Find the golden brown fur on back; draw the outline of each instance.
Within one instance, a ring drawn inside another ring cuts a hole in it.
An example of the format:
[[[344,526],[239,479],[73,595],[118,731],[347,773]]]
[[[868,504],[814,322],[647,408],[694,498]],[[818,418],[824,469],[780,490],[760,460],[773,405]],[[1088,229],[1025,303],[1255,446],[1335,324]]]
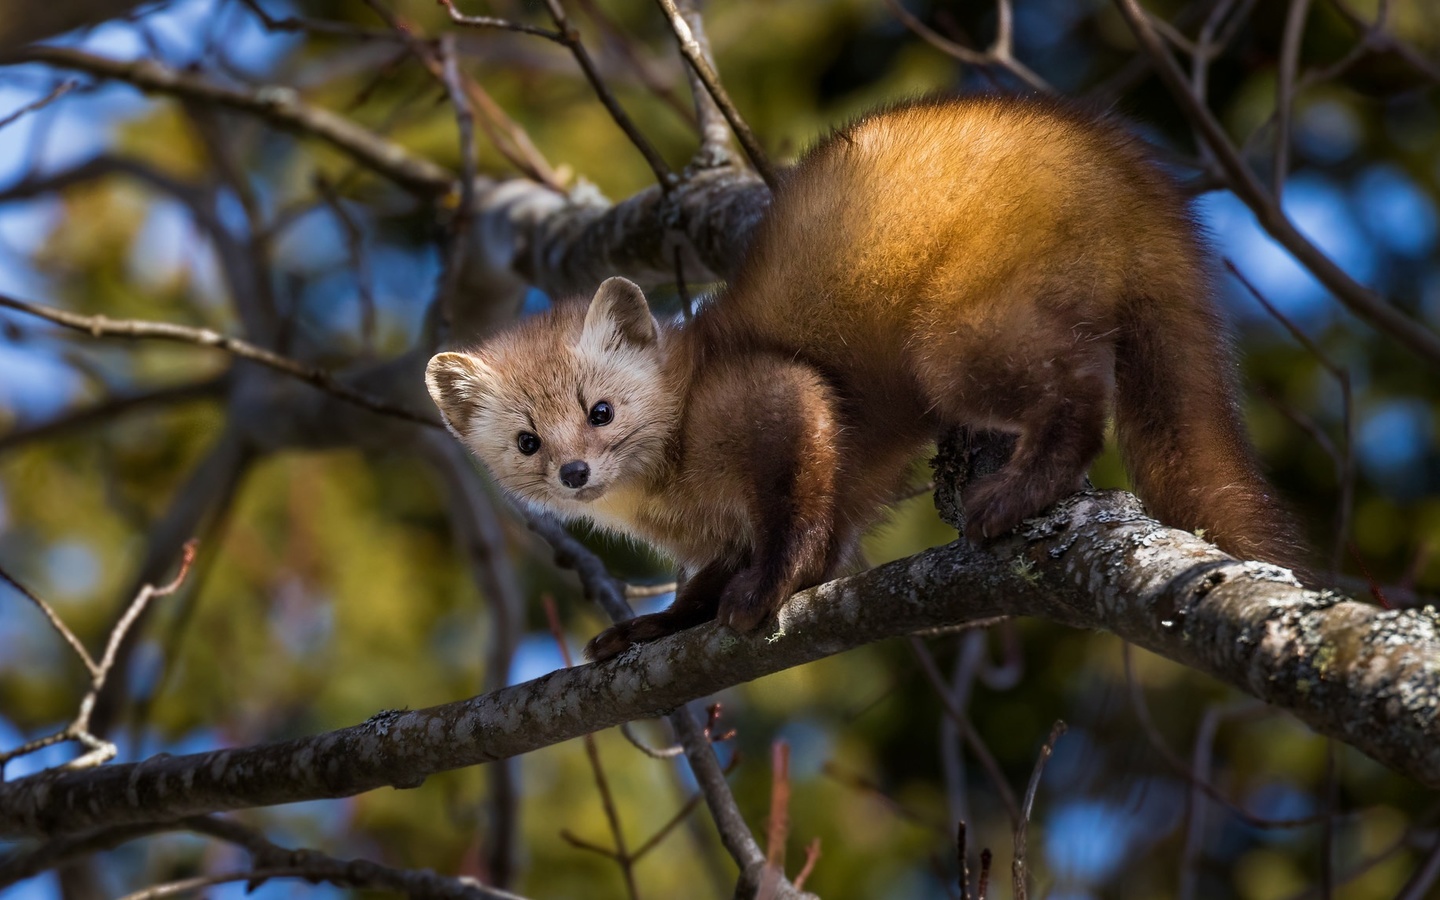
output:
[[[639,290],[617,278],[605,283],[588,307],[564,307],[465,354],[440,354],[429,367],[430,388],[448,421],[512,492],[567,517],[582,516],[665,549],[681,563],[686,578],[671,610],[611,629],[590,648],[597,657],[712,617],[745,629],[764,622],[792,591],[835,575],[926,443],[955,424],[1010,429],[1020,436],[1008,465],[966,488],[967,533],[976,540],[997,536],[1077,488],[1102,445],[1105,423],[1113,408],[1127,465],[1143,498],[1164,522],[1198,530],[1235,554],[1294,565],[1300,548],[1257,467],[1238,419],[1223,328],[1212,302],[1208,260],[1183,196],[1133,139],[1112,123],[1048,101],[979,97],[911,104],[865,117],[821,143],[786,176],[736,278],[683,329],[662,328],[651,318]],[[528,456],[515,448],[518,431],[534,432],[543,448]],[[613,404],[614,420],[594,425],[592,403]]]

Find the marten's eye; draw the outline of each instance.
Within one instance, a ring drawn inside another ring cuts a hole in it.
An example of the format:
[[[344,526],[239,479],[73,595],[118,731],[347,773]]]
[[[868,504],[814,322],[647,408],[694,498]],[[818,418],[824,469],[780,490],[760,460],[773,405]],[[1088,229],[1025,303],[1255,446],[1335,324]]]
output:
[[[532,455],[540,449],[541,445],[541,441],[538,436],[530,432],[522,432],[518,434],[517,443],[517,447],[522,454],[528,456]]]
[[[613,418],[613,407],[606,401],[599,401],[590,409],[588,420],[590,425],[597,427],[603,426],[611,422]]]

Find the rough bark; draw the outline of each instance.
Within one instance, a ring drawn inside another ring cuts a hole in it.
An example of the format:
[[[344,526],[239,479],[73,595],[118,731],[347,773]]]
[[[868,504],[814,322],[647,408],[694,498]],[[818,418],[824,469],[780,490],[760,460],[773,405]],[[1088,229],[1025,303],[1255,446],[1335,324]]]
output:
[[[959,542],[797,594],[783,609],[775,630],[742,636],[714,623],[647,645],[605,663],[569,669],[461,702],[419,710],[382,712],[359,725],[311,738],[71,772],[46,772],[0,786],[0,837],[67,834],[100,824],[138,823],[240,808],[350,795],[383,786],[414,787],[436,772],[506,758],[636,718],[655,716],[733,685],[882,639],[1004,614],[1033,615],[1081,628],[1104,629],[1291,711],[1318,731],[1351,744],[1427,786],[1440,787],[1440,638],[1435,609],[1388,611],[1300,588],[1288,572],[1268,565],[1235,561],[1197,538],[1147,519],[1134,498],[1117,491],[1078,494],[986,552]]]

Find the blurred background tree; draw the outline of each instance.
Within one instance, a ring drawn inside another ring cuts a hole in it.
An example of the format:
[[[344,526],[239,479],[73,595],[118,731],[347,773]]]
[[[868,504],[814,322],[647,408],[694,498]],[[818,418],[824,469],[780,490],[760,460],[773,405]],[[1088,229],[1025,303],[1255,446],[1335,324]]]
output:
[[[533,677],[564,664],[537,598],[552,595],[572,647],[604,625],[545,547],[430,438],[406,438],[416,427],[331,405],[296,406],[311,391],[193,345],[92,341],[6,311],[0,322],[0,564],[48,600],[90,648],[98,647],[138,585],[167,577],[186,538],[201,537],[195,572],[139,622],[96,715],[126,760],[336,729],[385,708],[423,707]],[[995,785],[961,743],[924,671],[933,658],[1013,789],[1021,791],[1054,719],[1070,723],[1040,786],[1029,840],[1035,881],[1048,897],[1431,897],[1440,863],[1439,797],[1276,712],[1113,637],[1024,620],[929,642],[925,657],[901,640],[868,647],[724,692],[720,751],[746,819],[759,830],[770,794],[772,741],[790,746],[790,867],[813,837],[823,851],[805,887],[825,897],[957,897],[954,821],[1007,862],[1011,824]],[[706,32],[726,88],[771,156],[784,163],[832,127],[879,104],[936,91],[1049,89],[1123,114],[1194,188],[1198,213],[1234,270],[1224,297],[1242,348],[1249,426],[1273,478],[1304,516],[1314,545],[1347,583],[1394,606],[1418,605],[1440,590],[1440,382],[1434,366],[1348,309],[1256,221],[1153,68],[1116,7],[1098,0],[988,2],[716,1],[704,8]],[[428,415],[412,363],[434,347],[433,298],[449,297],[461,332],[515,315],[515,307],[471,309],[454,273],[465,226],[454,192],[410,186],[266,114],[134,91],[135,76],[57,65],[53,59],[0,66],[0,292],[81,313],[174,322],[238,335],[323,369],[361,373],[361,387]],[[1145,4],[1222,126],[1292,223],[1344,271],[1424,327],[1440,328],[1440,8],[1427,0],[1202,0]],[[49,42],[100,58],[152,59],[269,103],[285,85],[312,107],[334,110],[449,173],[541,178],[566,191],[624,199],[655,184],[655,172],[605,110],[562,43],[502,30],[459,28],[436,3],[315,0],[174,0]],[[623,867],[561,835],[606,846],[613,839],[585,750],[573,741],[499,765],[433,777],[421,788],[242,814],[276,842],[485,879],[532,897],[627,896]],[[697,141],[684,68],[662,13],[642,0],[579,0],[565,4],[604,81],[671,170],[684,169]],[[85,674],[36,611],[0,584],[0,748],[11,748],[72,718]],[[5,897],[108,896],[191,875],[244,867],[240,850],[184,833],[138,841],[7,890]],[[683,761],[650,759],[613,730],[595,738],[630,848],[661,828],[695,788]],[[688,819],[635,865],[633,890],[648,897],[729,896],[734,872],[703,812]],[[898,558],[954,537],[923,496],[899,504],[866,546],[872,561]],[[618,575],[638,584],[670,579],[661,560],[598,535],[581,534]],[[448,61],[462,79],[480,139],[457,140],[456,104],[439,70]],[[498,0],[466,12],[551,27],[535,5]],[[8,764],[10,779],[74,755],[59,747]],[[275,880],[258,889],[265,898],[340,890]],[[1095,469],[1097,485],[1124,485],[1112,450]],[[1011,53],[970,61],[1006,32]],[[671,287],[655,298],[677,315],[680,295]],[[653,744],[669,741],[663,727],[640,726]],[[478,566],[477,540],[502,557]],[[1192,786],[1186,767],[1225,802]],[[549,302],[532,289],[523,311]]]

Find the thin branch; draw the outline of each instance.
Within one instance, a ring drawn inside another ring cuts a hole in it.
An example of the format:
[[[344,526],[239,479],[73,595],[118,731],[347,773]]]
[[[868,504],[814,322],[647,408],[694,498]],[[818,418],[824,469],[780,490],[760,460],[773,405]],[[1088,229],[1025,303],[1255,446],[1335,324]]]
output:
[[[771,764],[772,780],[769,816],[767,827],[766,858],[765,869],[757,895],[757,900],[771,900],[775,895],[779,879],[784,877],[786,847],[789,831],[790,782],[789,777],[789,744],[782,740],[772,742]]]
[[[1163,81],[1216,156],[1219,166],[1230,181],[1228,186],[1250,208],[1268,234],[1282,245],[1352,312],[1430,364],[1440,368],[1440,336],[1385,301],[1381,296],[1355,281],[1324,252],[1299,231],[1251,171],[1211,111],[1192,93],[1185,77],[1157,35],[1137,0],[1114,0],[1140,43],[1151,57]]]
[[[633,746],[647,756],[654,759],[671,759],[684,753],[684,747],[678,743],[665,747],[653,747],[644,741],[634,730],[632,721],[620,725],[620,732]],[[734,738],[737,730],[731,729],[718,735],[713,732],[720,716],[722,704],[716,701],[707,707],[707,723],[703,729],[704,735],[712,744],[725,742]]]
[[[680,51],[722,113],[755,169],[772,192],[779,184],[777,174],[756,137],[729,97],[707,55],[706,50],[697,39],[689,24],[676,5],[675,0],[656,0],[677,39]]]
[[[803,890],[804,884],[813,872],[821,855],[821,838],[817,836],[805,847],[805,859],[800,870],[793,881],[796,890]]]
[[[1225,265],[1256,301],[1292,335],[1336,380],[1341,392],[1341,422],[1344,440],[1343,446],[1338,449],[1318,426],[1308,427],[1303,423],[1299,423],[1309,431],[1332,458],[1340,488],[1340,496],[1336,511],[1335,534],[1330,563],[1331,577],[1338,575],[1345,548],[1348,544],[1355,497],[1357,476],[1354,454],[1354,424],[1352,382],[1349,370],[1332,359],[1301,329],[1270,302],[1230,259],[1226,257]]]
[[[966,743],[975,754],[1005,808],[1013,826],[1017,826],[1021,818],[1021,810],[998,762],[963,711],[950,693],[930,651],[919,637],[912,636],[909,641],[912,651],[920,663],[923,673],[941,701],[943,708],[959,729]]]
[[[120,61],[65,47],[31,46],[10,55],[10,62],[37,62],[130,83],[144,92],[164,94],[222,106],[256,115],[275,126],[322,139],[365,166],[419,195],[430,196],[449,194],[456,184],[453,174],[329,110],[307,104],[290,87],[270,86],[249,90],[226,87],[195,73],[177,70],[151,60]]]
[[[1295,83],[1304,28],[1311,6],[1311,0],[1290,0],[1282,41],[1276,92],[1276,116],[1277,126],[1273,158],[1272,189],[1276,202],[1280,201],[1290,165],[1290,127],[1296,91]]]
[[[883,787],[864,775],[843,769],[831,760],[822,765],[821,774],[848,788],[873,798],[898,819],[941,836],[946,835],[946,830],[938,821],[898,800],[885,791]]]
[[[1433,82],[1440,82],[1440,64],[1435,61],[1433,56],[1419,50],[1407,42],[1387,32],[1381,32],[1376,35],[1374,46],[1380,49],[1390,50],[1402,59],[1413,69]],[[1330,4],[1356,29],[1363,32],[1368,31],[1368,26],[1363,17],[1342,0],[1329,0]]]
[[[562,181],[523,128],[513,121],[481,85],[458,68],[458,51],[450,34],[438,42],[420,37],[412,24],[400,18],[380,0],[366,0],[367,6],[385,21],[395,35],[404,42],[410,54],[416,58],[445,89],[457,114],[457,123],[461,131],[461,156],[469,174],[462,174],[460,210],[473,212],[473,187],[467,191],[465,183],[474,184],[476,166],[472,166],[474,139],[463,132],[474,129],[467,121],[479,112],[479,124],[497,151],[526,176],[558,191],[563,189]]]
[[[1028,826],[1038,788],[1045,764],[1053,753],[1054,747],[1067,728],[1063,721],[1057,720],[1039,754],[1026,790],[1020,818],[1014,829],[1014,855],[1012,863],[1013,889],[1014,900],[1028,900],[1028,876],[1026,865]]]
[[[638,900],[639,895],[634,873],[634,860],[627,847],[617,808],[593,733],[589,733],[583,736],[583,743],[592,775],[601,799],[603,811],[614,843],[614,850],[610,854],[620,867],[628,896],[634,900]],[[553,599],[548,594],[542,598],[547,621],[553,637],[561,653],[566,668],[573,668],[573,662]],[[567,838],[576,843],[579,839],[572,836]]]
[[[0,294],[0,307],[13,309],[95,337],[118,337],[130,339],[153,339],[173,341],[218,349],[237,357],[254,362],[304,381],[338,398],[375,412],[438,428],[444,427],[439,420],[350,388],[325,370],[307,365],[245,341],[227,336],[206,328],[198,328],[171,323],[140,320],[115,320],[102,315],[88,316],[23,301]]]
[[[1037,74],[1013,57],[1010,4],[1005,0],[1000,0],[998,13],[1001,25],[995,43],[985,52],[977,51],[954,42],[939,34],[903,7],[900,0],[885,0],[886,6],[907,28],[933,46],[963,63],[982,68],[1002,68],[1034,90],[1048,94],[1056,94],[1055,88]]]
[[[1306,827],[1320,823],[1323,817],[1319,815],[1285,819],[1268,818],[1252,813],[1232,800],[1212,784],[1202,773],[1203,766],[1197,767],[1182,760],[1167,746],[1155,725],[1144,698],[1143,688],[1134,676],[1130,645],[1126,644],[1121,647],[1133,707],[1138,721],[1152,746],[1175,772],[1185,778],[1194,788],[1220,804],[1251,827],[1262,829],[1288,829]],[[1213,735],[1213,731],[1202,728],[1201,735]],[[1203,757],[1197,748],[1196,757],[1208,761],[1208,755]],[[1265,707],[1255,706],[1254,711],[1263,711]]]
[[[262,8],[257,0],[241,0],[242,5],[258,17],[267,30],[295,33],[300,32],[329,36],[347,37],[360,40],[389,42],[398,40],[397,35],[384,30],[368,28],[346,22],[322,20],[306,17],[289,16],[282,18],[272,17]]]
[[[475,209],[475,186],[478,175],[478,158],[474,130],[474,115],[462,82],[453,33],[442,36],[438,52],[442,73],[441,77],[455,114],[462,164],[459,202],[447,229],[444,273],[441,278],[439,292],[434,302],[442,323],[447,328],[454,318],[453,311],[468,246],[467,235],[473,221]]]
[[[686,65],[684,69],[694,104],[694,120],[700,136],[700,144],[692,161],[692,165],[703,168],[724,165],[730,161],[730,131],[725,115],[711,96],[703,80],[693,66]],[[714,60],[697,0],[676,0],[676,5],[703,57],[713,70]],[[691,311],[681,272],[679,247],[676,252],[677,283],[682,296],[682,309],[688,318]]]
[[[445,8],[451,21],[460,25],[482,29],[511,31],[541,37],[563,45],[567,44],[566,36],[559,31],[552,30],[491,16],[470,16],[460,13],[452,0],[436,0],[440,5]]]
[[[677,588],[676,582],[665,582],[647,585],[626,584],[624,590],[625,597],[629,599],[647,599],[675,592]]]
[[[54,631],[62,637],[80,659],[91,677],[95,677],[99,671],[96,663],[82,643],[63,621],[48,603],[27,587],[2,567],[0,567],[0,580],[7,582],[23,596],[29,600],[42,612]],[[4,756],[0,756],[0,767],[3,767]]]
[[[1432,891],[1440,877],[1440,837],[1435,837],[1431,851],[1397,895],[1395,900],[1424,900],[1428,897],[1434,897]]]
[[[124,895],[120,900],[158,900],[192,892],[204,888],[240,882],[260,884],[272,878],[312,878],[311,872],[306,868],[295,866],[284,866],[243,870],[193,877],[160,884]]]
[[[641,154],[654,173],[658,183],[667,190],[676,183],[676,177],[650,142],[641,132],[605,84],[592,58],[582,42],[578,31],[570,21],[560,0],[545,0],[546,7],[558,31],[551,31],[494,20],[489,17],[462,17],[453,7],[453,0],[439,0],[450,12],[452,20],[462,24],[488,28],[502,27],[542,36],[560,43],[569,49],[598,98],[608,111],[611,117]]]
[[[30,113],[43,108],[73,90],[79,85],[78,80],[64,80],[45,96],[24,106],[10,114],[0,119],[0,129],[4,128]]]
[[[356,293],[359,302],[361,323],[360,328],[363,351],[367,356],[373,355],[375,348],[376,318],[376,304],[373,278],[364,244],[364,233],[355,219],[345,207],[343,200],[329,180],[318,172],[313,176],[312,181],[323,203],[330,211],[343,233],[350,266],[354,273]]]
[[[90,687],[80,701],[77,716],[61,731],[24,744],[10,751],[0,752],[0,779],[8,761],[60,742],[75,741],[88,748],[88,752],[63,764],[60,768],[73,770],[93,767],[112,759],[118,750],[115,745],[98,737],[92,732],[91,719],[97,701],[114,666],[117,652],[131,627],[152,599],[171,595],[184,583],[195,557],[195,544],[193,540],[185,546],[178,573],[172,581],[162,586],[144,585],[136,595],[111,631],[102,657],[98,663],[44,602],[1,569],[0,576],[15,586],[42,609],[51,623],[71,645],[85,664],[90,674]]]
[[[0,454],[27,443],[63,437],[71,432],[95,426],[132,412],[150,407],[163,407],[220,396],[227,379],[223,376],[200,382],[163,387],[148,391],[112,396],[80,409],[70,410],[45,421],[16,428],[0,436]]]
[[[634,73],[638,79],[652,94],[673,111],[689,126],[697,126],[696,112],[687,106],[672,84],[672,78],[657,65],[654,60],[641,50],[642,45],[629,34],[603,9],[593,0],[578,0],[578,4],[583,13],[598,26],[605,41],[605,46],[612,49]]]

